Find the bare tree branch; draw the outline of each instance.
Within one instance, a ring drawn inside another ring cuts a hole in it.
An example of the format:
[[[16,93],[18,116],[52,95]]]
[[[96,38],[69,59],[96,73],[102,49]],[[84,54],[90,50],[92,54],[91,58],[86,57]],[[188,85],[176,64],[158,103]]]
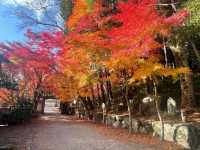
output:
[[[40,26],[46,26],[49,30],[49,28],[59,30],[64,32],[65,30],[64,24],[64,20],[63,16],[60,15],[61,8],[64,0],[32,0],[28,1],[25,3],[21,4],[19,3],[15,0],[13,0],[13,2],[16,7],[16,9],[11,11],[13,11],[13,13],[12,14],[16,16],[21,20],[21,24],[17,25],[21,28],[25,28],[39,25]],[[23,8],[23,7],[27,9],[22,9],[18,8],[18,6]],[[11,14],[10,11],[9,14]],[[55,11],[56,13],[53,12]],[[42,16],[37,16],[40,15]]]

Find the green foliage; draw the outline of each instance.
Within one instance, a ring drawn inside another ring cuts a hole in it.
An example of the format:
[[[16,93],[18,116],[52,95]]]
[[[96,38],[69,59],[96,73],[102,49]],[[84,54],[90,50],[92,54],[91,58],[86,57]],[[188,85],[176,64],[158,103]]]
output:
[[[189,35],[186,36],[190,36],[188,38],[195,40],[199,39],[200,37],[200,1],[198,0],[189,0],[183,5],[185,6],[187,10],[189,10],[190,14],[190,18],[189,18],[187,23],[186,24],[185,29],[187,32],[185,33]]]
[[[91,12],[93,10],[94,0],[86,0],[86,1],[88,5],[88,11]]]
[[[70,0],[62,0],[60,6],[60,14],[64,21],[67,19],[69,19],[67,18],[71,15],[72,9],[72,1]]]
[[[179,40],[179,42],[192,41],[196,43],[200,38],[200,1],[198,0],[187,0],[186,2],[182,2],[182,6],[180,7],[187,9],[188,12],[189,10],[190,15],[187,20],[184,26],[183,27],[176,30],[177,31],[177,35]]]
[[[72,0],[62,0],[60,4],[60,16],[62,17],[63,21],[67,20],[71,14],[72,12],[72,6],[73,8]],[[67,28],[64,28],[64,32],[65,34],[69,31],[68,30]]]

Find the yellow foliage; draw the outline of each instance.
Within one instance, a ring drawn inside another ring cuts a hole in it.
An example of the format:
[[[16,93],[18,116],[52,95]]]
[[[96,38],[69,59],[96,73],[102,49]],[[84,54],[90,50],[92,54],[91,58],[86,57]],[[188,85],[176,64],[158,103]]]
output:
[[[91,89],[90,91],[89,87],[84,87],[80,89],[79,90],[79,95],[83,97],[91,96]]]
[[[11,94],[11,90],[10,92],[9,90],[4,88],[0,88],[0,103],[3,102],[1,103],[6,102],[7,102],[11,99],[9,99],[12,93]]]
[[[138,69],[136,69],[134,73],[131,78],[130,77],[129,83],[132,83],[138,81],[142,81],[146,79],[146,78],[155,79],[157,77],[169,77],[176,78],[179,76],[177,75],[188,73],[190,72],[189,68],[186,67],[176,68],[165,67],[165,66],[157,62],[153,61],[146,60],[142,60],[137,64],[139,65]]]
[[[53,83],[52,91],[57,97],[58,98],[62,101],[72,101],[75,96],[76,96],[78,91],[77,86],[78,88],[78,83],[74,78],[73,76],[66,74],[62,73],[59,73],[55,74],[48,79]]]
[[[87,14],[89,9],[90,9],[90,7],[87,2],[86,0],[74,0],[73,3],[74,7],[73,8],[72,15],[71,15],[66,23],[66,26],[71,29],[76,26],[81,17]]]
[[[1,88],[0,91],[0,101],[5,101],[7,98],[7,94],[8,96],[9,91],[6,89]]]
[[[16,56],[12,56],[9,61],[13,63],[14,64],[18,64],[21,60]]]

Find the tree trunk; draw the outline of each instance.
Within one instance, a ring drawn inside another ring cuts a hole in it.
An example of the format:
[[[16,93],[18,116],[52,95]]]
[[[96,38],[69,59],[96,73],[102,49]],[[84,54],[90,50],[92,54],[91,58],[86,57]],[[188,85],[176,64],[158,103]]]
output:
[[[153,82],[154,86],[154,97],[156,108],[156,109],[158,116],[161,126],[161,133],[160,140],[163,141],[164,139],[164,122],[162,116],[160,112],[160,108],[159,104],[158,100],[159,102],[157,92],[157,87],[155,81]]]
[[[100,104],[102,103],[100,93],[100,89],[99,84],[98,82],[96,86],[97,88],[97,94],[98,100]]]
[[[132,132],[132,113],[130,103],[128,101],[127,105],[128,105],[128,109],[129,119],[129,134],[133,133]],[[130,104],[128,104],[128,103],[129,103]]]
[[[165,65],[167,68],[168,64],[168,60],[167,51],[165,39],[163,37],[163,48],[165,61]]]
[[[111,107],[112,96],[111,89],[111,85],[109,80],[107,80],[106,83],[106,92],[107,90],[106,94],[107,93],[108,107]]]
[[[92,97],[91,96],[93,103],[95,101],[95,97],[93,85],[90,86],[91,91]]]
[[[181,109],[188,110],[194,109],[195,105],[194,94],[193,88],[192,73],[187,74],[181,75],[180,79],[181,91]]]
[[[32,111],[37,112],[38,100],[38,90],[37,88],[34,92],[34,96],[33,101],[34,101],[34,105],[33,109],[35,109]]]
[[[197,58],[200,63],[200,56],[199,51],[196,46],[194,42],[191,41],[191,43],[190,41],[191,45],[196,57],[197,57]]]
[[[184,109],[185,111],[189,110],[194,109],[195,105],[195,101],[193,85],[193,80],[192,76],[193,76],[192,72],[190,73],[188,73],[181,75],[180,79],[181,93],[181,109]],[[175,59],[177,67],[189,67],[188,61],[189,53],[188,55],[188,50],[186,50],[182,47],[178,45],[175,47],[170,47],[174,54]]]
[[[102,102],[106,103],[106,100],[104,86],[104,82],[102,81],[100,81],[100,88],[101,92]]]
[[[195,106],[194,90],[193,87],[193,76],[192,72],[190,73],[186,73],[188,74],[181,75],[180,79],[181,93],[181,109],[183,109],[187,111],[188,110],[190,110],[194,108]],[[189,53],[188,55],[188,50],[186,50],[183,48],[181,52],[181,59],[182,61],[181,66],[185,67],[189,67],[188,61]]]
[[[132,109],[131,104],[129,100],[128,95],[129,88],[127,83],[125,83],[125,97],[128,109],[129,119],[129,134],[133,133],[132,132]]]

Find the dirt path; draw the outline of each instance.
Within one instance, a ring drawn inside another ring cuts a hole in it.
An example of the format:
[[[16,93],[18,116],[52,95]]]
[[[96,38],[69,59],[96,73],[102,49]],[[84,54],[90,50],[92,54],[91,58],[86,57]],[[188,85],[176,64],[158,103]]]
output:
[[[69,117],[53,114],[55,115],[47,115],[43,116],[38,119],[33,121],[29,124],[16,126],[6,127],[0,127],[0,145],[10,144],[14,144],[18,146],[20,150],[155,150],[155,148],[150,148],[146,146],[140,144],[128,143],[124,143],[116,140],[110,139],[100,134],[93,128],[84,124],[82,120],[74,120]]]

